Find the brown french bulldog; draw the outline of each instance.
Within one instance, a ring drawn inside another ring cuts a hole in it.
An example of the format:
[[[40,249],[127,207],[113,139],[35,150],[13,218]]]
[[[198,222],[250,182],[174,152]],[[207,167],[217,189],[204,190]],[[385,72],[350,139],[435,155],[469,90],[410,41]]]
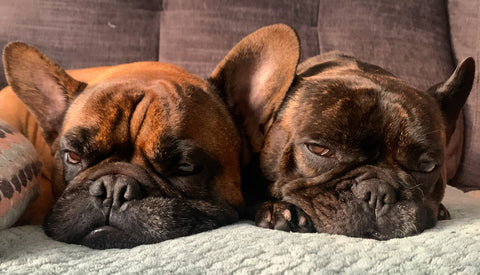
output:
[[[10,105],[19,108],[18,97],[37,120],[51,154],[42,158],[50,166],[54,190],[65,188],[43,222],[43,227],[47,235],[59,241],[81,244],[94,248],[125,248],[164,240],[208,230],[237,221],[244,204],[241,192],[240,163],[242,157],[241,138],[228,110],[217,92],[228,85],[244,85],[229,77],[232,69],[254,64],[268,70],[269,74],[258,75],[254,72],[244,71],[250,76],[259,79],[257,89],[278,90],[277,86],[268,81],[269,77],[284,74],[283,60],[286,54],[283,49],[290,46],[295,34],[288,26],[272,25],[251,34],[235,47],[241,58],[226,57],[212,75],[212,79],[223,75],[222,80],[214,83],[201,79],[176,66],[155,62],[140,62],[115,66],[71,71],[66,72],[33,47],[19,42],[9,44],[5,49],[3,57],[9,87],[2,91],[2,112],[22,113],[18,116],[2,115],[15,126],[24,130],[34,143],[38,142],[35,130],[37,126],[31,119],[21,120],[29,116],[26,110],[8,110]],[[292,79],[287,79],[283,85],[287,87]],[[276,44],[285,45],[277,48]]]
[[[245,169],[242,187],[246,202],[251,205],[263,201],[254,211],[256,224],[262,227],[290,231],[309,232],[313,231],[383,240],[416,234],[435,225],[437,220],[449,218],[448,211],[441,205],[446,183],[445,156],[446,147],[455,127],[455,123],[472,87],[475,67],[472,57],[463,61],[448,80],[424,92],[416,89],[379,67],[361,62],[352,57],[333,52],[310,58],[299,65],[290,87],[267,92],[256,88],[259,79],[242,77],[243,86],[224,89],[226,101],[238,123],[243,126],[253,159]],[[296,62],[284,62],[285,67],[296,67]]]

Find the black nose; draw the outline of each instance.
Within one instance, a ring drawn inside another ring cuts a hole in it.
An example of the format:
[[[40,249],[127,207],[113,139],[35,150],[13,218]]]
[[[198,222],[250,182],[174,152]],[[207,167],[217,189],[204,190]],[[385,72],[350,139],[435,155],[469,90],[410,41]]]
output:
[[[394,188],[389,184],[382,180],[374,178],[375,179],[362,180],[358,182],[352,186],[352,192],[358,199],[366,201],[371,208],[381,212],[385,205],[394,204],[397,200],[396,192]]]
[[[98,203],[101,203],[102,206],[108,208],[119,209],[124,203],[129,201],[143,198],[143,193],[141,189],[140,184],[134,178],[123,175],[106,175],[99,178],[92,183],[89,189],[90,195],[95,198],[96,198]]]

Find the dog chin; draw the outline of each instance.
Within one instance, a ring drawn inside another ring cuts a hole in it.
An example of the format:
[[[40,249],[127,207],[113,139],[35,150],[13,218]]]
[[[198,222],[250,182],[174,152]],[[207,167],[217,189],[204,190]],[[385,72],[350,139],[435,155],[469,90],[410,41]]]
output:
[[[433,209],[425,205],[421,202],[405,201],[400,201],[393,205],[389,205],[380,211],[376,211],[370,208],[366,202],[356,200],[352,200],[342,205],[342,209],[335,211],[333,215],[329,217],[313,215],[313,222],[317,231],[327,233],[344,235],[354,237],[369,238],[379,240],[388,240],[394,238],[402,238],[418,234],[435,225],[436,221]]]
[[[144,244],[163,241],[157,236],[153,236],[147,233],[148,231],[143,228],[139,228],[141,221],[133,221],[129,219],[124,215],[118,215],[114,212],[110,213],[107,220],[106,215],[89,203],[87,198],[83,205],[73,209],[64,205],[61,201],[55,205],[51,212],[46,217],[44,221],[43,227],[46,234],[53,239],[67,243],[84,245],[91,248],[98,249],[121,248],[129,248]],[[68,214],[65,213],[64,209],[68,209]]]
[[[123,230],[113,226],[104,225],[100,227],[93,230],[89,233],[81,240],[81,244],[88,247],[95,249],[123,248],[131,248],[141,244],[149,243],[147,242],[138,240]]]
[[[226,223],[215,219],[190,206],[189,202],[171,198],[151,197],[136,201],[129,202],[130,206],[105,214],[96,207],[85,192],[73,192],[76,198],[72,201],[65,199],[70,197],[68,192],[60,198],[50,213],[46,216],[43,226],[45,233],[50,237],[56,240],[68,243],[84,245],[88,247],[97,249],[118,248],[129,248],[143,244],[151,244],[216,228]]]

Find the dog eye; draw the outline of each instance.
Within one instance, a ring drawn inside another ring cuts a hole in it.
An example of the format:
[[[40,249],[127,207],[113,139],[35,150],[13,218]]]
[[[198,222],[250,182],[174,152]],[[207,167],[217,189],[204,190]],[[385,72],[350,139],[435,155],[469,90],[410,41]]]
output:
[[[82,159],[81,158],[78,154],[71,152],[66,152],[65,155],[65,162],[73,165],[78,164],[80,163]]]
[[[188,163],[180,163],[177,167],[177,173],[181,175],[190,175],[198,173],[201,169],[200,166],[196,166],[192,164]]]
[[[437,164],[434,162],[421,162],[419,165],[420,170],[426,173],[428,173],[432,172],[437,168]]]
[[[313,144],[306,144],[308,150],[313,153],[320,156],[328,158],[333,157],[335,154],[336,153],[332,150],[328,148],[321,146]]]

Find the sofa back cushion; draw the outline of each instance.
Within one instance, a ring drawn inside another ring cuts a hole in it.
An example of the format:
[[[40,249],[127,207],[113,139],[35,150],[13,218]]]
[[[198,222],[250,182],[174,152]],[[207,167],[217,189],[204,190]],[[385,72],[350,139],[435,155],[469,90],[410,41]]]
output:
[[[319,54],[318,40],[316,30],[318,1],[310,0],[291,1],[287,0],[227,0],[223,1],[213,0],[198,1],[194,0],[164,0],[161,16],[159,60],[163,62],[168,62],[181,66],[202,77],[207,77],[233,46],[245,36],[261,27],[276,23],[285,23],[295,28],[301,39],[302,59]]]
[[[462,165],[455,180],[454,184],[464,190],[480,189],[480,105],[480,87],[479,83],[480,73],[480,2],[477,0],[450,0],[448,4],[448,10],[451,34],[453,52],[457,63],[465,58],[470,56],[474,58],[476,62],[476,76],[472,91],[464,109],[465,119],[465,143]]]
[[[158,55],[159,11],[162,6],[162,0],[140,0],[136,1],[124,0],[87,0],[81,1],[59,0],[16,0],[14,1],[0,1],[0,50],[2,50],[9,41],[22,41],[37,47],[63,67],[68,69],[106,65],[110,65],[145,60],[158,60]],[[3,69],[3,65],[0,65],[0,88],[6,85]]]
[[[335,1],[320,1],[318,24],[320,51],[338,50],[354,56],[366,62],[374,64],[384,68],[418,88],[424,90],[435,84],[447,79],[454,69],[449,40],[449,28],[444,0],[428,0],[382,1],[362,0],[358,1],[342,0]]]

